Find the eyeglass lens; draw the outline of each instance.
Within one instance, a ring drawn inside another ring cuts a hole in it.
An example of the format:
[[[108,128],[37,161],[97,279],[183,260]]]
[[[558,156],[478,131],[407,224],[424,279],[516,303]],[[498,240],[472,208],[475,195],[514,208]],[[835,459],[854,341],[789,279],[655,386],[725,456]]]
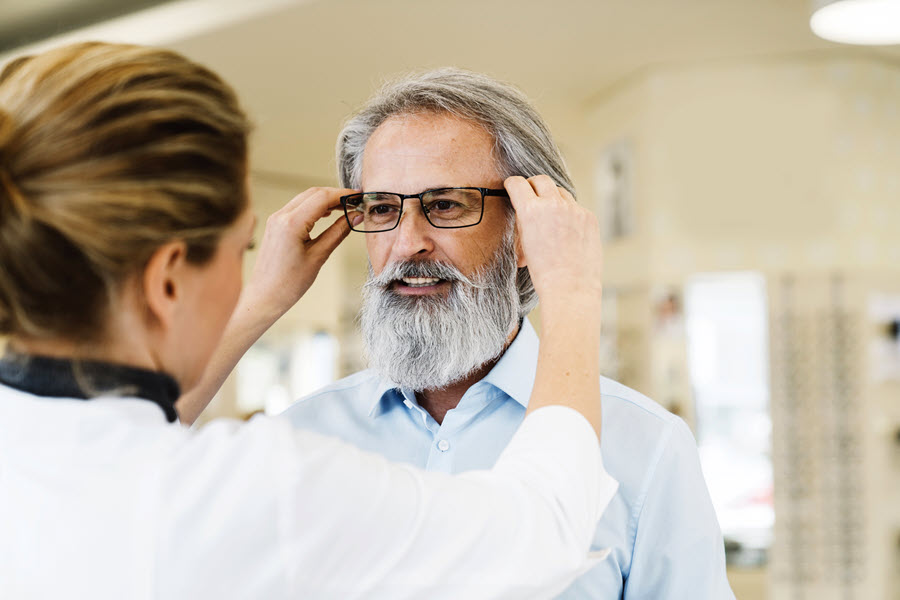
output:
[[[453,228],[470,226],[480,222],[483,205],[483,196],[479,189],[461,189],[442,189],[429,191],[422,195],[422,204],[427,219],[434,226],[440,228]],[[399,222],[403,199],[398,194],[384,193],[364,193],[347,197],[346,206],[347,216],[355,231],[371,232],[385,231],[395,228]]]

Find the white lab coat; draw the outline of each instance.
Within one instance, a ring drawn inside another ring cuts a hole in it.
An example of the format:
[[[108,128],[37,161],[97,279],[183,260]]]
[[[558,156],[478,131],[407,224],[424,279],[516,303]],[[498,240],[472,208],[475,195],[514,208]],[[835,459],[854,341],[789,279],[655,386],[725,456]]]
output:
[[[286,422],[262,417],[245,424],[224,419],[195,431],[166,421],[159,407],[141,399],[105,398],[89,401],[43,398],[0,385],[0,598],[7,600],[78,598],[126,600],[228,598],[510,598],[551,597],[601,558],[588,552],[594,527],[618,486],[603,469],[598,442],[587,421],[570,409],[555,406],[537,411],[525,421],[494,470],[452,477],[396,465],[326,437],[293,430]]]

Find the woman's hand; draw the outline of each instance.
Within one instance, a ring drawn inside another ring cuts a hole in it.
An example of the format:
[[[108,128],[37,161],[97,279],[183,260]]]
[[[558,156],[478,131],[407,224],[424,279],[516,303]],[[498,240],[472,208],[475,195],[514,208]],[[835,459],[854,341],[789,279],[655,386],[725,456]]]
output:
[[[557,187],[549,177],[542,175],[527,179],[512,176],[505,183],[515,209],[519,240],[536,291],[542,304],[541,321],[541,339],[537,371],[527,414],[551,404],[559,404],[576,410],[588,419],[600,440],[602,425],[601,394],[599,384],[600,309],[602,289],[601,244],[598,220],[589,210],[577,204],[569,192]]]
[[[191,424],[205,408],[244,354],[272,324],[299,300],[312,284],[324,262],[351,230],[342,216],[317,237],[313,239],[310,234],[316,222],[340,207],[339,197],[355,190],[328,188],[311,188],[294,198],[268,219],[254,270],[222,337],[199,383],[192,390],[186,390],[175,406],[184,424]]]
[[[271,324],[295,304],[311,286],[324,262],[351,230],[342,215],[315,239],[310,234],[316,222],[340,208],[340,196],[353,193],[351,189],[319,187],[309,189],[295,197],[282,208],[268,218],[254,269],[241,297],[241,307]]]
[[[561,305],[573,308],[594,307],[599,310],[602,288],[602,252],[600,230],[597,217],[590,211],[577,203],[568,191],[559,187],[545,174],[526,179],[522,177],[510,177],[504,183],[516,213],[518,236],[533,283],[542,305]]]

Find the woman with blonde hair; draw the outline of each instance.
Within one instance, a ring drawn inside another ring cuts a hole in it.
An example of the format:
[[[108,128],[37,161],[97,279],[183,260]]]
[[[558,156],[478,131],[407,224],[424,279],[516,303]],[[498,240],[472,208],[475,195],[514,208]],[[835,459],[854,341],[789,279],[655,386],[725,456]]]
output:
[[[232,90],[212,72],[172,52],[132,46],[85,42],[14,60],[0,72],[0,332],[9,342],[0,364],[0,598],[286,598],[549,597],[591,566],[590,536],[616,485],[603,470],[599,446],[600,404],[597,368],[599,266],[578,261],[583,252],[599,255],[598,226],[590,213],[557,194],[537,193],[520,178],[508,183],[523,246],[544,310],[540,366],[527,419],[494,469],[451,477],[396,465],[316,434],[295,432],[288,424],[260,416],[245,424],[222,419],[195,431],[179,424],[175,401],[198,382],[241,293],[242,258],[255,225],[247,187],[247,120]],[[349,232],[340,218],[315,239],[309,236],[315,222],[337,207],[341,189],[318,188],[300,194],[269,219],[254,273],[240,304],[247,310],[266,311],[302,296],[333,249]]]

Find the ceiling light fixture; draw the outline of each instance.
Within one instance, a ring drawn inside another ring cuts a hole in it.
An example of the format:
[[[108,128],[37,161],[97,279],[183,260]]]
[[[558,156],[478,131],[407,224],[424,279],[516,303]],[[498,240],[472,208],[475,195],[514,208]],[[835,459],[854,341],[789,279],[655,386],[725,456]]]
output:
[[[810,21],[810,26],[813,32],[820,37],[832,41],[849,44],[868,45],[883,45],[900,44],[900,0],[812,0],[813,12]]]

